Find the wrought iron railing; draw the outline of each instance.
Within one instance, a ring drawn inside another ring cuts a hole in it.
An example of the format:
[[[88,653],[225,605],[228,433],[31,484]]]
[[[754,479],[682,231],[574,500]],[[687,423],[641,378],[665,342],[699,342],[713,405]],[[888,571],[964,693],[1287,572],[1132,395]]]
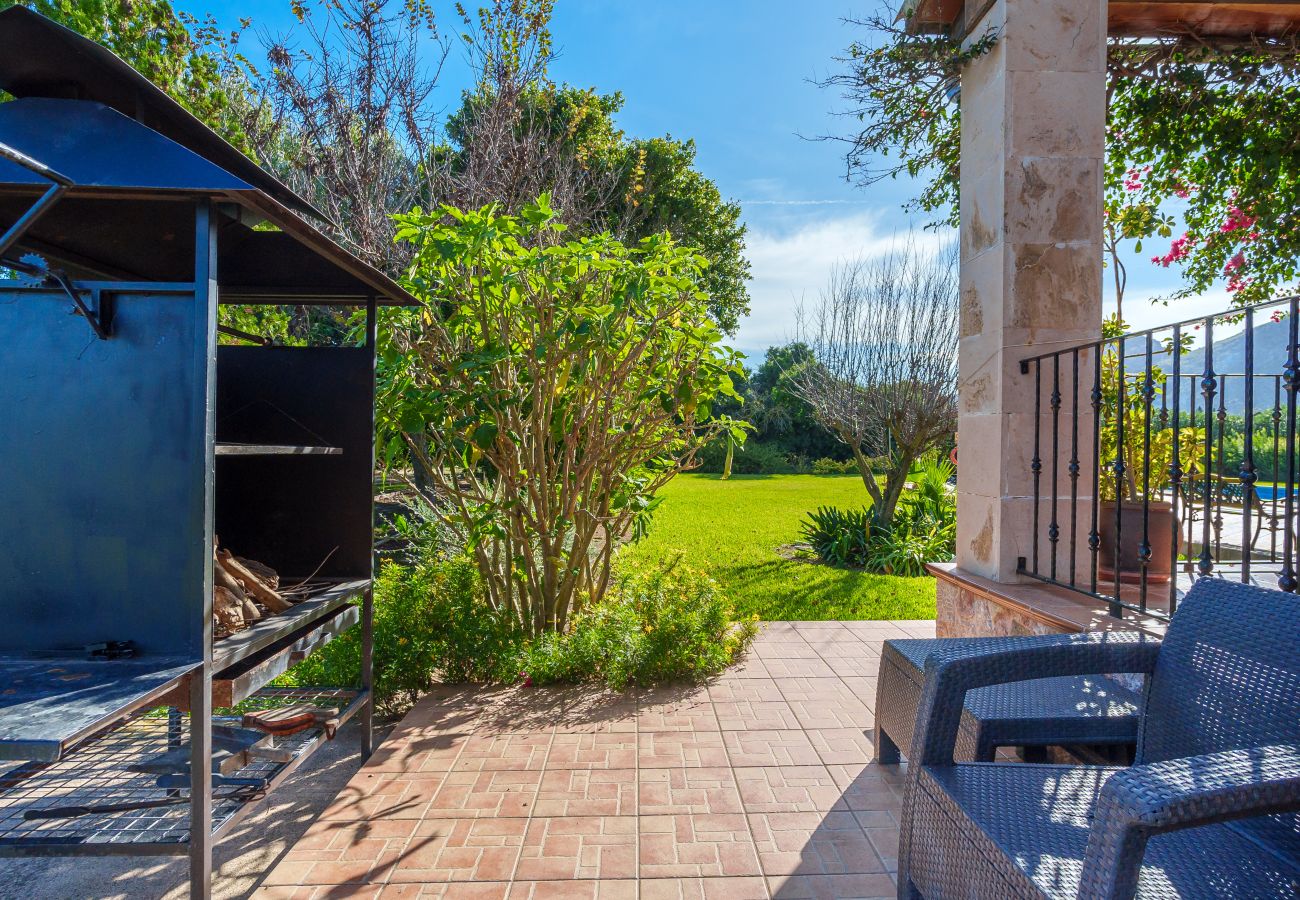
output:
[[[1195,579],[1214,576],[1234,578],[1290,592],[1297,591],[1300,505],[1297,489],[1297,393],[1300,388],[1300,297],[1291,297],[1117,337],[1106,338],[1028,358],[1021,363],[1021,373],[1033,382],[1032,453],[1025,454],[1033,494],[1030,557],[1020,559],[1020,574],[1103,599],[1114,617],[1129,611],[1166,619]]]

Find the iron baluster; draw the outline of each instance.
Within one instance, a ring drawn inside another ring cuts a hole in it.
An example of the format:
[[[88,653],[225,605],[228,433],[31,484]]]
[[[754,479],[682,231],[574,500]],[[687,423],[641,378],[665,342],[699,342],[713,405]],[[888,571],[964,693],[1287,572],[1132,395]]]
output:
[[[1125,361],[1125,339],[1121,336],[1116,342],[1117,373],[1116,388],[1117,407],[1115,411],[1116,433],[1116,445],[1113,469],[1115,481],[1114,546],[1112,559],[1114,592],[1111,607],[1111,615],[1122,618],[1121,591],[1123,506],[1126,493],[1126,467],[1124,455],[1125,437],[1125,402],[1126,384]]]
[[[1281,377],[1276,375],[1273,379],[1274,392],[1273,407],[1270,417],[1272,424],[1272,478],[1274,485],[1271,501],[1271,510],[1272,522],[1276,523],[1277,519],[1279,498],[1276,486],[1281,468],[1280,463],[1280,450],[1282,411]],[[1277,528],[1273,526],[1270,530],[1270,562],[1277,559]]]
[[[1071,454],[1067,469],[1070,482],[1070,529],[1069,552],[1069,583],[1073,588],[1076,584],[1077,529],[1078,521],[1078,480],[1080,472],[1078,448],[1079,392],[1079,351],[1076,347],[1072,354],[1072,404],[1071,427]]]
[[[1213,557],[1217,568],[1221,563],[1223,514],[1223,507],[1228,498],[1224,467],[1224,440],[1227,416],[1225,401],[1227,390],[1227,375],[1218,376],[1218,409],[1216,415],[1218,429],[1214,508],[1214,542]]]
[[[1061,404],[1060,381],[1060,356],[1057,354],[1052,356],[1053,366],[1053,384],[1049,402],[1053,417],[1052,428],[1052,461],[1050,518],[1048,536],[1050,547],[1050,576],[1053,581],[1057,576],[1057,558],[1059,537],[1058,508],[1057,498],[1059,490],[1059,415]]]
[[[1170,403],[1173,413],[1171,460],[1168,471],[1170,482],[1170,500],[1173,511],[1171,518],[1171,548],[1169,594],[1169,614],[1173,614],[1177,606],[1177,596],[1179,541],[1179,508],[1187,506],[1180,499],[1183,471],[1180,452],[1180,438],[1181,416],[1180,403],[1182,338],[1180,325],[1174,325],[1173,332],[1172,355],[1172,375],[1173,393]]]
[[[1253,310],[1248,308],[1245,313],[1244,358],[1245,379],[1244,386],[1244,422],[1245,426],[1242,463],[1240,470],[1240,479],[1243,487],[1242,542],[1242,581],[1249,583],[1253,540],[1251,538],[1252,514],[1255,498],[1256,467],[1253,458],[1254,383],[1254,321]]]
[[[1093,595],[1097,595],[1098,585],[1099,552],[1100,546],[1099,517],[1101,465],[1100,454],[1100,427],[1102,392],[1101,387],[1101,373],[1103,350],[1103,345],[1099,344],[1095,347],[1094,360],[1094,378],[1090,396],[1093,420],[1091,469],[1092,473],[1091,518],[1088,542],[1090,553],[1090,590]]]
[[[1205,349],[1205,362],[1201,382],[1201,390],[1204,403],[1206,435],[1202,471],[1202,481],[1204,493],[1201,552],[1198,561],[1198,572],[1201,577],[1207,577],[1214,569],[1214,560],[1210,549],[1212,520],[1211,505],[1212,492],[1211,481],[1213,465],[1213,417],[1212,412],[1218,383],[1213,368],[1213,316],[1204,320],[1206,338]]]
[[[1288,355],[1283,374],[1284,387],[1286,394],[1286,468],[1283,533],[1283,561],[1278,583],[1279,589],[1289,592],[1296,592],[1297,581],[1293,560],[1294,543],[1293,539],[1294,487],[1296,480],[1296,416],[1297,390],[1300,386],[1300,363],[1297,359],[1297,321],[1300,316],[1300,301],[1292,297],[1289,308],[1288,337]]]
[[[1031,465],[1033,481],[1034,502],[1032,516],[1032,532],[1033,536],[1032,555],[1032,571],[1037,574],[1040,570],[1039,563],[1039,536],[1041,496],[1040,487],[1042,464],[1040,453],[1041,421],[1041,360],[1036,360],[1034,391],[1035,400],[1034,419],[1034,449]]]
[[[1185,474],[1189,476],[1184,492],[1187,504],[1187,560],[1184,568],[1189,575],[1194,571],[1191,555],[1192,548],[1195,538],[1195,520],[1198,501],[1196,493],[1196,479],[1199,462],[1195,457],[1188,461],[1189,471]],[[1197,412],[1198,376],[1188,374],[1188,383],[1189,428],[1195,436],[1199,421]]]
[[[1139,611],[1146,614],[1150,558],[1152,554],[1150,540],[1150,473],[1151,419],[1155,387],[1153,376],[1153,337],[1148,331],[1145,344],[1145,368],[1142,385],[1143,413],[1142,507],[1142,534],[1139,550],[1140,573],[1139,578]]]

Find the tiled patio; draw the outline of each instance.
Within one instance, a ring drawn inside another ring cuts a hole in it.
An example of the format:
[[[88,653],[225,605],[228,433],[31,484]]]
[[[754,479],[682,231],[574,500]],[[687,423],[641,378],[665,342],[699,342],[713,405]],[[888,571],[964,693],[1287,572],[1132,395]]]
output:
[[[901,782],[897,771],[874,764],[870,737],[880,643],[890,637],[933,636],[934,622],[783,622],[767,624],[744,662],[706,685],[662,688],[617,695],[584,688],[441,688],[418,704],[267,878],[256,896],[269,898],[376,897],[502,898],[776,898],[892,896]]]

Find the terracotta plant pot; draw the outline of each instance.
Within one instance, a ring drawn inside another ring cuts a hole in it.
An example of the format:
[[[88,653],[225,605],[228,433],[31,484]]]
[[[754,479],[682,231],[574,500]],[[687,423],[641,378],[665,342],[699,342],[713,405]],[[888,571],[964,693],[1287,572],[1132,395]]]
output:
[[[1149,584],[1163,584],[1169,581],[1172,571],[1171,561],[1177,546],[1174,525],[1174,513],[1171,503],[1162,501],[1150,501],[1147,524],[1151,555],[1147,568],[1147,580]],[[1121,583],[1135,584],[1141,582],[1142,568],[1139,553],[1143,532],[1143,503],[1124,502],[1121,506],[1121,521],[1119,570]],[[1101,582],[1113,581],[1115,570],[1115,532],[1116,504],[1112,501],[1101,501],[1098,512],[1098,529],[1100,544],[1098,553],[1099,567],[1098,577]]]

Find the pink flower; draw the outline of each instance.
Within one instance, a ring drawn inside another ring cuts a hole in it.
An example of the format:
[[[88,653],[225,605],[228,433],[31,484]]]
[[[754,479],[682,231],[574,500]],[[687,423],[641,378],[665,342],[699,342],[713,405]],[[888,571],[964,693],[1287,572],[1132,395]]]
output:
[[[1240,251],[1232,257],[1225,266],[1224,270],[1224,274],[1230,274],[1242,268],[1245,263],[1244,252]]]
[[[1253,279],[1243,277],[1238,273],[1233,273],[1228,282],[1226,289],[1229,293],[1235,293],[1240,291],[1252,283]]]
[[[1244,229],[1251,229],[1256,222],[1256,218],[1247,214],[1237,207],[1233,206],[1228,209],[1228,217],[1218,230],[1225,234]]]
[[[1192,246],[1192,241],[1187,233],[1171,242],[1170,251],[1164,257],[1153,257],[1152,262],[1167,268],[1173,263],[1186,259],[1190,254]]]

